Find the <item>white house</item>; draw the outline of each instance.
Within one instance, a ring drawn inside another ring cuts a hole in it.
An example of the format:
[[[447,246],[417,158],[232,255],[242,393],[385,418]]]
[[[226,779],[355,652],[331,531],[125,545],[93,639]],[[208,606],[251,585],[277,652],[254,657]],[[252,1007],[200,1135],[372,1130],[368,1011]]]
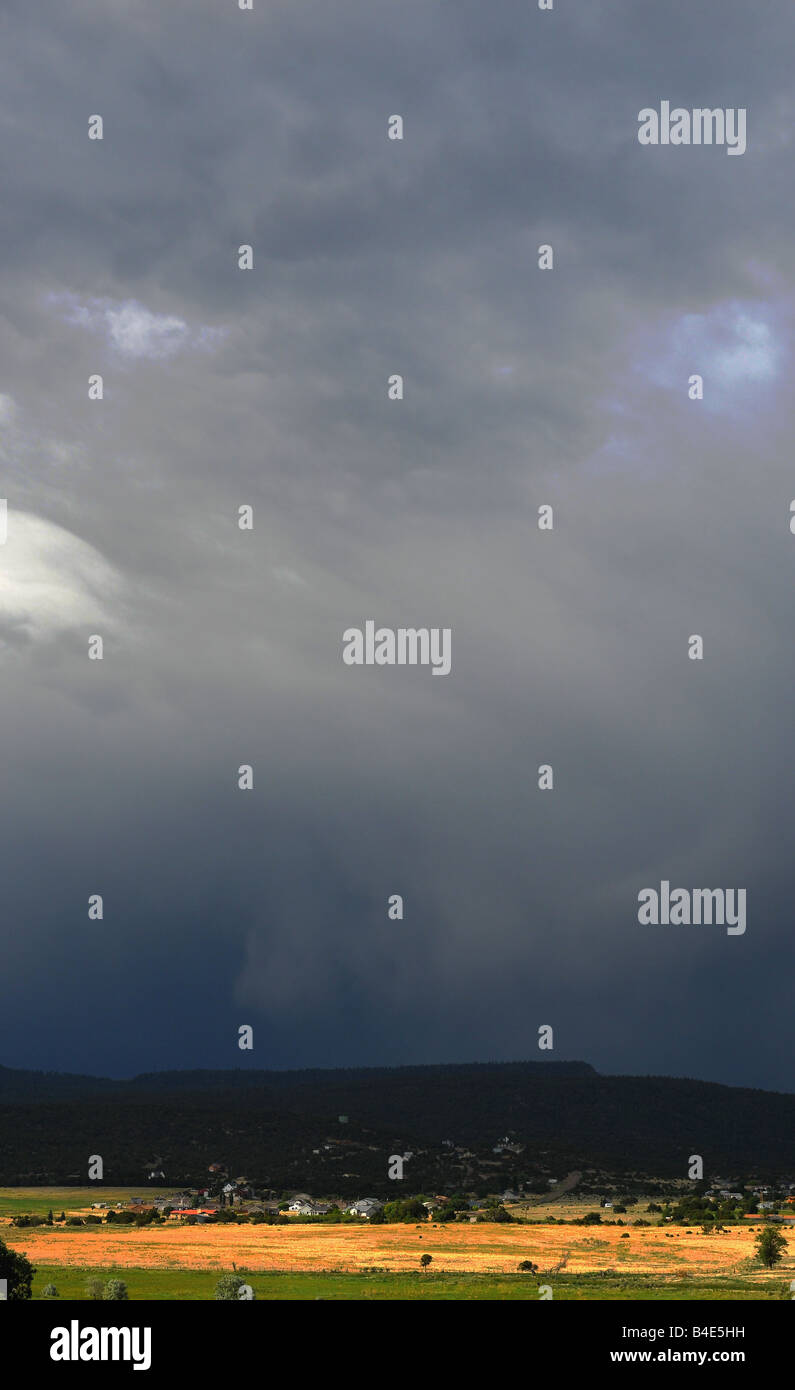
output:
[[[288,1211],[297,1214],[312,1216],[327,1214],[331,1209],[330,1204],[315,1201],[310,1199],[294,1198],[288,1207]]]
[[[384,1204],[376,1199],[366,1198],[357,1201],[346,1209],[348,1213],[356,1216],[360,1216],[368,1219],[376,1212],[382,1210]]]

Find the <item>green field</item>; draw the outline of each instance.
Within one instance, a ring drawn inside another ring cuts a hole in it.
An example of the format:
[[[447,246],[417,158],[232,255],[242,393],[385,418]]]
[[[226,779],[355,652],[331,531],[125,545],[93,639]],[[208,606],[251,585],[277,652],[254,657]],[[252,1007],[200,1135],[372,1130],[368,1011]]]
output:
[[[241,1271],[260,1301],[336,1300],[349,1301],[403,1301],[426,1300],[459,1301],[538,1301],[539,1277],[520,1276],[420,1274],[246,1273]],[[764,1287],[748,1281],[639,1280],[622,1277],[556,1275],[551,1282],[555,1301],[688,1301],[701,1299],[713,1301],[775,1301],[791,1298],[788,1281]],[[218,1271],[88,1268],[77,1270],[66,1266],[37,1266],[34,1282],[34,1298],[41,1298],[44,1285],[54,1283],[62,1300],[84,1300],[86,1279],[94,1276],[104,1283],[111,1277],[125,1281],[131,1300],[212,1300]]]
[[[51,1208],[56,1218],[63,1209],[68,1216],[71,1212],[89,1207],[95,1201],[107,1202],[112,1206],[118,1202],[126,1204],[134,1196],[147,1197],[172,1195],[179,1189],[169,1188],[152,1188],[145,1185],[140,1188],[112,1188],[97,1185],[82,1187],[64,1187],[16,1189],[0,1188],[0,1217],[10,1217],[20,1214],[41,1215],[46,1217]]]

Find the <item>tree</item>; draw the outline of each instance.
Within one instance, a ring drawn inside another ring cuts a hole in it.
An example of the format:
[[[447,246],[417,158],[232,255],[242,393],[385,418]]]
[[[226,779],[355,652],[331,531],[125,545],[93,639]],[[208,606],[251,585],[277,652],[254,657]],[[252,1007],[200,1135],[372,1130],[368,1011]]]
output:
[[[10,1249],[0,1239],[0,1279],[7,1280],[7,1300],[20,1300],[32,1298],[32,1280],[35,1270],[25,1256]]]
[[[530,1260],[524,1260],[518,1264],[518,1271],[534,1273],[538,1271],[538,1266]]]
[[[126,1284],[122,1281],[117,1279],[109,1279],[104,1287],[103,1296],[103,1300],[117,1301],[128,1300],[129,1296]]]
[[[405,1199],[398,1199],[386,1203],[383,1209],[385,1221],[389,1223],[394,1222],[414,1222],[418,1219],[426,1219],[428,1214],[419,1196]]]
[[[59,1296],[58,1291],[55,1285],[49,1282],[42,1290],[42,1296],[45,1298],[55,1298]]]
[[[47,1225],[52,1226],[54,1222],[53,1212],[52,1209],[49,1209],[47,1219]]]
[[[104,1287],[100,1278],[92,1277],[87,1280],[85,1285],[86,1295],[89,1300],[102,1300],[104,1293]]]
[[[767,1226],[757,1235],[755,1243],[758,1258],[766,1268],[772,1268],[782,1259],[783,1253],[787,1248],[787,1242],[781,1231],[772,1226]]]
[[[500,1223],[511,1223],[514,1219],[503,1205],[499,1205],[488,1211],[486,1219],[493,1222]]]
[[[420,1258],[420,1264],[423,1270],[427,1271],[428,1267],[432,1261],[432,1257],[429,1253],[424,1253]]]

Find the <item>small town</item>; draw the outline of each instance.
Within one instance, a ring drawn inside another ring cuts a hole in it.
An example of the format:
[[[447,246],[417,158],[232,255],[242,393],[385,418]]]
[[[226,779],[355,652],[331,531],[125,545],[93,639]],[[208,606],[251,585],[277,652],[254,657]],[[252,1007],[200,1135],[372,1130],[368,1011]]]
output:
[[[60,1217],[69,1224],[162,1221],[201,1224],[220,1222],[293,1224],[308,1221],[328,1223],[450,1222],[567,1222],[642,1225],[703,1222],[717,1230],[728,1224],[763,1222],[795,1227],[795,1181],[773,1185],[736,1183],[721,1179],[711,1185],[645,1182],[644,1198],[623,1193],[611,1185],[608,1195],[593,1195],[583,1216],[582,1203],[588,1184],[581,1182],[582,1175],[574,1172],[561,1181],[549,1179],[549,1192],[543,1196],[510,1189],[485,1195],[464,1194],[408,1195],[385,1201],[370,1195],[351,1202],[336,1196],[317,1198],[304,1191],[277,1194],[257,1189],[245,1176],[214,1181],[201,1188],[133,1195],[122,1201],[94,1200],[84,1217]],[[150,1174],[150,1180],[165,1179],[161,1170]]]

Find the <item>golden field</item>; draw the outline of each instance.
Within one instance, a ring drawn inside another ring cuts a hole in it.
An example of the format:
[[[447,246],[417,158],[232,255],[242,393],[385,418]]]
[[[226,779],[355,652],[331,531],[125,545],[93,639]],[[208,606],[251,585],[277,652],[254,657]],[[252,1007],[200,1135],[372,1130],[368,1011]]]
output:
[[[54,1231],[50,1228],[4,1229],[2,1238],[33,1261],[47,1265],[198,1270],[228,1270],[235,1266],[252,1271],[320,1271],[353,1272],[376,1268],[391,1272],[416,1270],[422,1253],[432,1255],[434,1272],[514,1273],[520,1260],[530,1259],[543,1271],[553,1269],[565,1255],[567,1275],[613,1269],[617,1274],[703,1276],[742,1273],[765,1280],[766,1272],[750,1269],[754,1254],[754,1229],[731,1228],[722,1234],[703,1234],[699,1229],[667,1228],[463,1225],[432,1226],[421,1226],[193,1226],[123,1230],[108,1227]],[[795,1238],[791,1238],[790,1247],[775,1273],[778,1278],[795,1275]]]

